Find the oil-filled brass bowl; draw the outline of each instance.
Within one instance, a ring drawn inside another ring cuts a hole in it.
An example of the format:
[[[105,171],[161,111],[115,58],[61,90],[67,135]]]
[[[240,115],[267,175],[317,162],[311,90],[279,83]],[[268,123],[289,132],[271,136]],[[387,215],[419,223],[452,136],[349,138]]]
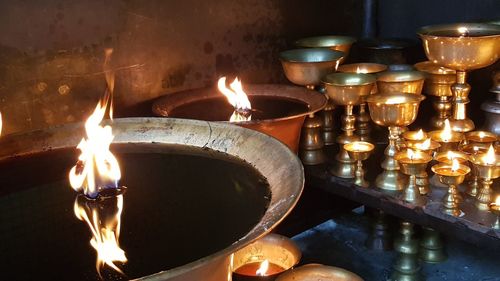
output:
[[[455,24],[448,24],[428,26],[421,28],[418,33],[422,40],[425,52],[430,61],[452,69],[464,71],[482,68],[492,64],[499,58],[500,38],[500,26],[498,25],[479,23],[457,23]]]
[[[349,157],[356,161],[363,161],[367,159],[373,150],[374,149],[374,145],[370,143],[362,141],[356,141],[343,145],[344,149],[346,150],[349,155]]]
[[[421,94],[423,87],[425,77],[423,73],[419,71],[388,71],[379,74],[377,78],[377,88],[380,93],[404,93]]]
[[[344,57],[348,56],[352,44],[357,40],[354,37],[346,36],[329,35],[331,36],[319,36],[303,38],[296,41],[295,45],[299,47],[310,48],[330,48],[330,49],[344,52],[345,56]]]
[[[340,51],[337,51],[324,48],[307,48],[303,49],[295,49],[281,52],[279,57],[286,76],[292,83],[303,86],[310,86],[319,85],[322,77],[323,77],[329,73],[334,72],[339,63],[340,59],[344,57],[344,53]]]
[[[352,64],[345,64],[338,67],[338,72],[355,73],[363,73],[370,74],[379,73],[387,70],[387,65],[375,63],[354,63]]]
[[[369,95],[376,81],[375,77],[369,74],[353,73],[332,73],[325,76],[322,81],[325,86],[325,91],[329,98],[337,105],[357,105],[364,102],[365,97]]]
[[[422,95],[414,95],[406,93],[382,93],[368,96],[366,100],[369,106],[370,116],[375,123],[381,126],[407,126],[415,120],[417,115],[420,102],[426,98]]]
[[[356,274],[341,268],[329,266],[318,264],[307,264],[302,266],[286,272],[280,276],[278,278],[276,281],[305,281],[320,280],[353,281],[363,281],[363,279]]]

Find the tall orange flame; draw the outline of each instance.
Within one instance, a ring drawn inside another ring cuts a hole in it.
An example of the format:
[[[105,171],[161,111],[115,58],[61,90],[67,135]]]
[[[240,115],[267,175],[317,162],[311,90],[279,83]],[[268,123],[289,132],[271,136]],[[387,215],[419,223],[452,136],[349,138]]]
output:
[[[444,124],[444,128],[440,134],[440,138],[445,142],[446,142],[452,139],[452,131],[450,123],[448,119],[445,119]]]
[[[218,88],[221,93],[226,97],[228,101],[234,108],[234,112],[230,118],[230,122],[248,121],[251,120],[251,104],[248,97],[244,91],[240,80],[237,77],[230,85],[230,89],[226,87],[226,77],[221,77],[218,81]]]

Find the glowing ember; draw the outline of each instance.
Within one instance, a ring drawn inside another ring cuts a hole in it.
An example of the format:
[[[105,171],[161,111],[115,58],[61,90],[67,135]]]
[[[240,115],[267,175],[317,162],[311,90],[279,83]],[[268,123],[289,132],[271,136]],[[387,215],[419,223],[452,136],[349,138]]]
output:
[[[459,168],[459,164],[460,165],[457,159],[455,157],[452,161],[452,166],[451,168],[452,172],[456,172]]]
[[[234,112],[230,118],[230,122],[234,122],[247,121],[251,120],[251,105],[247,95],[244,91],[241,82],[237,77],[230,85],[231,90],[226,87],[226,77],[221,77],[218,81],[218,88],[221,93],[225,95],[228,101],[234,108]]]
[[[77,147],[81,152],[78,162],[70,171],[69,175],[70,183],[73,189],[77,191],[83,191],[86,196],[93,198],[97,197],[101,189],[112,187],[116,189],[118,180],[121,178],[120,168],[117,160],[109,149],[109,147],[114,137],[112,133],[112,129],[110,125],[103,126],[100,124],[106,112],[110,96],[106,94],[106,97],[99,102],[95,109],[93,114],[88,118],[85,124],[87,139],[83,138]]]
[[[443,142],[447,142],[451,140],[452,138],[452,132],[449,120],[447,118],[444,122],[444,128],[440,134],[440,137]]]
[[[497,164],[496,161],[496,157],[494,148],[491,144],[487,152],[482,158],[483,163],[487,165],[493,165]]]
[[[269,262],[266,258],[261,264],[259,268],[256,272],[256,275],[259,276],[266,276],[267,272],[269,268]]]
[[[119,194],[114,199],[116,199],[116,207],[105,204],[99,205],[100,201],[95,201],[83,198],[83,203],[79,202],[78,197],[75,202],[74,207],[74,212],[77,218],[87,223],[92,233],[92,238],[90,241],[91,246],[95,249],[97,253],[96,268],[100,278],[103,265],[107,265],[118,272],[124,274],[115,263],[119,262],[123,263],[127,262],[124,250],[119,247],[119,239],[121,224],[121,215],[123,208],[123,195]],[[109,210],[112,212],[110,215]],[[104,200],[110,200],[108,198]]]
[[[431,139],[429,138],[427,139],[423,142],[422,143],[418,143],[416,144],[416,148],[422,150],[428,150],[430,147],[431,143]]]

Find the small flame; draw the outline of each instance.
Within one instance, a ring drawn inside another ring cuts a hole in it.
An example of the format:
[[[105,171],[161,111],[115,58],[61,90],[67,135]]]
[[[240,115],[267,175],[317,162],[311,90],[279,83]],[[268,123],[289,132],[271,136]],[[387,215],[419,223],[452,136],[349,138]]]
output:
[[[482,131],[480,131],[479,134],[479,138],[482,139],[486,137],[486,133]]]
[[[420,129],[415,135],[415,139],[419,140],[423,140],[424,138],[424,133],[422,129]]]
[[[452,172],[456,172],[459,168],[459,164],[460,165],[457,159],[455,157],[452,161],[452,166],[451,168]]]
[[[420,143],[418,143],[417,142],[416,147],[421,150],[426,150],[430,148],[431,143],[431,139],[429,138],[427,138],[424,142]]]
[[[367,69],[363,68],[360,68],[358,65],[356,68],[356,73],[358,74],[362,73],[360,74],[364,74],[368,73]]]
[[[450,123],[448,119],[445,119],[444,124],[444,128],[440,134],[440,138],[445,142],[448,142],[452,137],[452,132]]]
[[[410,160],[414,160],[413,159],[415,156],[415,154],[413,150],[409,149],[407,149],[407,156]]]
[[[468,28],[463,26],[459,27],[458,26],[457,30],[460,34],[460,36],[467,36],[469,32]]]
[[[483,162],[487,165],[492,165],[496,164],[496,159],[494,147],[491,144],[490,146],[486,154],[486,155],[483,156]]]
[[[92,233],[91,246],[97,251],[96,268],[98,273],[101,278],[101,270],[104,265],[107,265],[123,275],[121,269],[114,263],[119,262],[125,263],[127,260],[124,250],[119,247],[119,239],[121,224],[121,215],[123,208],[123,194],[116,195],[116,208],[111,216],[105,213],[110,208],[106,204],[98,205],[99,201],[90,201],[89,199],[90,204],[80,204],[78,198],[75,202],[74,207],[74,213],[78,219],[87,223]]]
[[[259,268],[256,272],[256,275],[259,276],[266,276],[267,272],[269,268],[269,262],[266,258],[261,264]]]
[[[496,206],[500,206],[500,195],[496,197],[495,204]]]
[[[241,81],[237,77],[230,85],[231,90],[226,87],[226,77],[221,77],[218,81],[218,88],[221,93],[225,96],[230,104],[234,107],[234,112],[230,119],[231,122],[247,121],[251,120],[251,104],[247,96],[242,87]]]

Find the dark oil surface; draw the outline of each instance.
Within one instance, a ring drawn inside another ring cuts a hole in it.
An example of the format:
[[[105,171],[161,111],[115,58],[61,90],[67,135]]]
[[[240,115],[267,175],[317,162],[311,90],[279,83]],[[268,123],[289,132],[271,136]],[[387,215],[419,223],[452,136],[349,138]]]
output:
[[[193,119],[209,121],[229,121],[234,109],[228,102],[226,98],[222,96],[197,101],[185,104],[174,109],[169,114],[169,116],[179,118]],[[308,112],[308,105],[297,100],[284,98],[280,98],[265,96],[250,96],[249,98],[252,105],[252,120],[260,120],[280,118]]]
[[[121,248],[125,250],[128,262],[119,266],[127,276],[122,276],[105,266],[102,272],[105,279],[110,280],[136,278],[166,270],[194,261],[223,249],[242,237],[257,224],[268,206],[270,195],[267,181],[250,165],[240,160],[213,151],[162,145],[129,145],[113,146],[112,148],[120,163],[122,174],[120,184],[127,187],[124,197],[120,242]],[[91,234],[87,224],[74,216],[73,206],[77,193],[69,186],[68,173],[78,157],[75,149],[64,149],[0,162],[0,280],[97,280],[98,276],[95,269],[96,253],[89,243]]]

